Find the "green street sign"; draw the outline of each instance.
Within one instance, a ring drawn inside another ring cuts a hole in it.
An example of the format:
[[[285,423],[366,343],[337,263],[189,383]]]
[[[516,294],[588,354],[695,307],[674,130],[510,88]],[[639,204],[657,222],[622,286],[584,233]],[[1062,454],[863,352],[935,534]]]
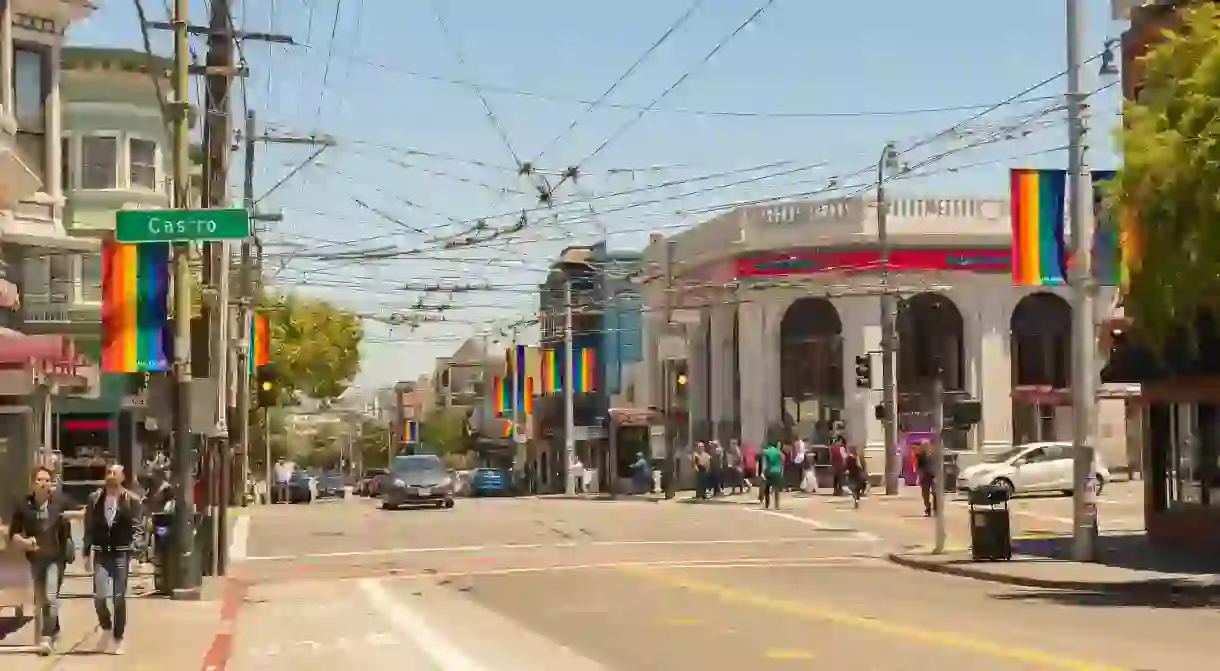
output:
[[[250,217],[246,209],[226,209],[174,210],[120,210],[116,212],[115,241],[125,243],[150,243],[204,241],[243,239],[251,235]]]

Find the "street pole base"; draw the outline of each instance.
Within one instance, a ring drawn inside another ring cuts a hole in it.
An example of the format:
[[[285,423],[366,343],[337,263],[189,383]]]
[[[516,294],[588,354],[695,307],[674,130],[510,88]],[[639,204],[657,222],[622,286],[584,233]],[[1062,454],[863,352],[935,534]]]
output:
[[[171,600],[176,601],[200,601],[202,597],[202,590],[197,587],[190,588],[176,588],[171,591]]]

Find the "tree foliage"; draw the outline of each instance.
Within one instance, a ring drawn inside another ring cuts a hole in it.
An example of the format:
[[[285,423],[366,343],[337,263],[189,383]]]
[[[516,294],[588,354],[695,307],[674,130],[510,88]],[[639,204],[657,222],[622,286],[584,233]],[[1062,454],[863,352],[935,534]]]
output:
[[[1212,2],[1182,10],[1180,27],[1165,34],[1141,61],[1145,77],[1139,99],[1125,105],[1125,127],[1119,131],[1124,162],[1107,196],[1123,215],[1134,241],[1123,244],[1138,249],[1124,306],[1140,334],[1161,345],[1175,327],[1193,320],[1200,310],[1216,307],[1220,297],[1220,170],[1220,9]]]
[[[261,307],[269,316],[271,362],[274,366],[286,401],[303,396],[326,404],[342,395],[360,370],[360,345],[363,338],[363,329],[359,316],[341,309],[322,299],[289,295],[263,299]]]
[[[458,408],[436,408],[425,417],[421,432],[421,438],[423,443],[440,454],[453,454],[465,452],[470,446],[470,441],[467,429],[467,418],[466,411]]]

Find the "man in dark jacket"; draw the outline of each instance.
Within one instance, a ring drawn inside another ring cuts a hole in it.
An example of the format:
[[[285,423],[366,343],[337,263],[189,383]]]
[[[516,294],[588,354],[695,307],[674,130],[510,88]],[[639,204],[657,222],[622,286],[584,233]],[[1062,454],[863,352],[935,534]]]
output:
[[[140,498],[124,487],[124,470],[121,465],[113,464],[108,467],[104,487],[90,496],[86,510],[83,554],[87,569],[93,573],[93,598],[102,635],[98,643],[99,651],[119,654],[123,654],[123,641],[127,624],[126,593],[133,558],[143,542],[143,531]],[[109,608],[108,599],[113,601],[113,616]]]
[[[938,470],[935,463],[935,456],[930,441],[924,440],[916,447],[915,462],[920,489],[921,497],[924,507],[926,517],[930,517],[935,511],[935,499],[932,495]]]
[[[60,632],[58,605],[60,587],[66,564],[74,560],[75,552],[72,543],[70,522],[63,514],[76,508],[68,498],[55,491],[53,474],[49,468],[37,467],[33,473],[30,494],[19,501],[13,510],[9,532],[9,543],[25,553],[31,567],[36,605],[41,609],[42,629],[39,633],[39,655],[50,655],[54,650],[54,643]]]

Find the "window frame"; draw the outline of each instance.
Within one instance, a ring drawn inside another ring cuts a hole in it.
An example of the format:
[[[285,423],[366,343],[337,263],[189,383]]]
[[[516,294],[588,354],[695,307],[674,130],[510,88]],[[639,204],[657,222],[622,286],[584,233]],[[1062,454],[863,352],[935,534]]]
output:
[[[50,96],[53,80],[53,50],[50,45],[36,41],[14,38],[12,46],[12,62],[10,66],[12,70],[14,107],[12,111],[13,118],[18,122],[17,133],[46,136],[48,132],[48,108],[47,101]],[[17,71],[18,55],[22,52],[36,54],[41,58],[40,79],[40,90],[41,127],[37,130],[23,129],[20,124],[21,115],[18,113],[21,106],[17,83]]]
[[[124,189],[122,180],[124,171],[123,167],[125,162],[123,157],[124,145],[124,134],[118,131],[100,130],[87,133],[80,133],[78,142],[80,159],[78,163],[79,168],[78,189],[82,191],[114,191]],[[86,184],[84,178],[86,173],[84,161],[84,148],[87,140],[106,139],[113,140],[115,145],[114,178],[114,186],[106,187],[91,187]]]
[[[136,132],[128,132],[124,141],[124,150],[118,162],[124,166],[122,172],[126,177],[126,184],[120,184],[121,189],[124,185],[128,190],[152,193],[159,193],[164,191],[163,183],[164,179],[162,164],[162,143],[159,139]],[[133,141],[147,142],[153,144],[153,184],[149,187],[137,185],[132,178],[134,165],[132,147]]]
[[[61,192],[66,194],[75,189],[79,181],[78,159],[79,155],[78,146],[78,135],[72,131],[61,131]]]

